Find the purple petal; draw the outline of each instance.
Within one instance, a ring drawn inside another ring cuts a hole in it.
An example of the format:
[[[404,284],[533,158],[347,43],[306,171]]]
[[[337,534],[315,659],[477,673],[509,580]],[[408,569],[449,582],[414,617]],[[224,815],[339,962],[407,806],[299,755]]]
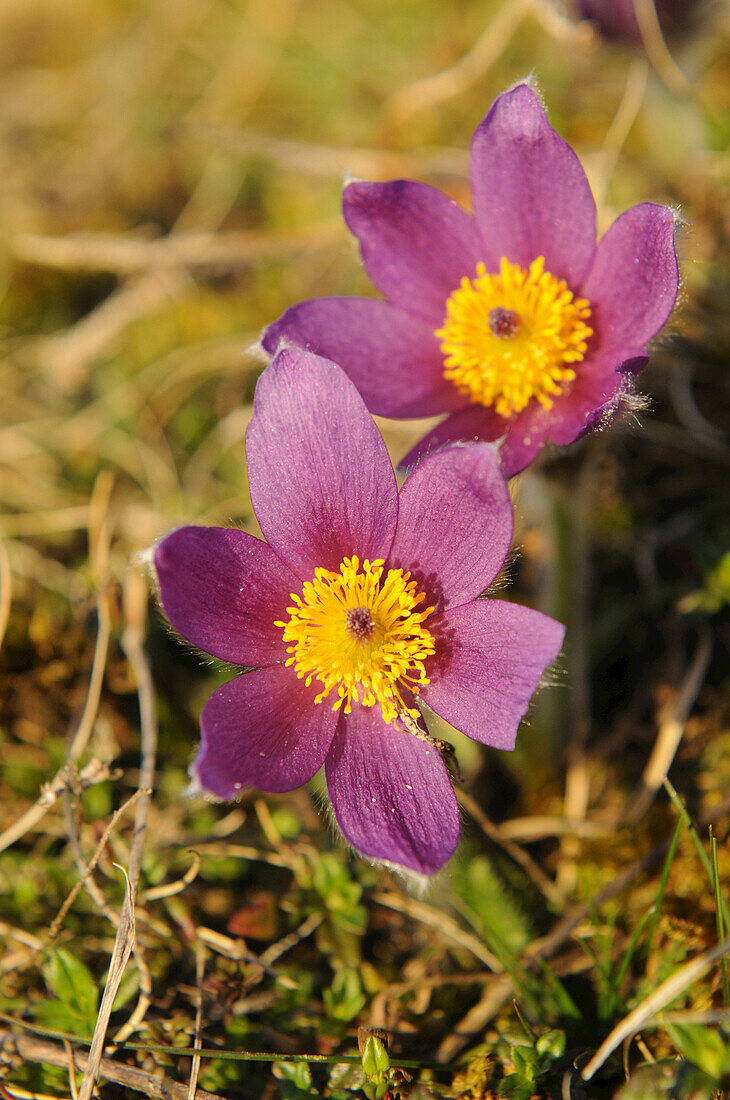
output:
[[[432,682],[421,690],[421,697],[432,710],[451,725],[477,741],[497,748],[511,750],[514,746],[517,729],[544,670],[560,651],[565,629],[561,624],[532,609],[498,600],[483,599],[447,611],[437,623],[428,625],[438,634],[437,667],[427,667]]]
[[[286,652],[281,629],[273,625],[285,612],[291,591],[302,588],[299,580],[264,542],[240,530],[198,527],[185,527],[172,532],[155,548],[154,561],[164,610],[173,627],[192,644],[221,659],[242,665],[260,666],[286,661]]]
[[[264,333],[263,346],[271,355],[289,342],[338,362],[358,389],[373,414],[399,418],[411,418],[432,415],[464,406],[466,400],[444,376],[443,358],[435,331],[443,319],[443,313],[433,321],[427,322],[387,302],[354,297],[350,298],[323,298],[310,300],[289,309]]]
[[[529,464],[544,444],[549,425],[544,420],[542,407],[535,402],[536,408],[530,407],[509,422],[499,416],[490,408],[480,405],[473,405],[448,417],[423,437],[398,465],[409,470],[430,454],[458,442],[499,442],[499,458],[503,475],[509,478]]]
[[[599,339],[601,352],[615,347],[641,348],[658,332],[672,311],[678,291],[678,267],[674,244],[674,216],[667,207],[646,203],[629,209],[615,221],[599,243],[594,262],[579,294],[590,301],[592,312],[591,323]]]
[[[204,789],[222,798],[233,798],[243,787],[254,786],[266,792],[290,791],[308,781],[322,765],[332,740],[338,716],[326,703],[314,705],[315,686],[307,688],[290,667],[274,666],[242,675],[219,688],[208,701],[201,715],[202,744],[194,767]]]
[[[579,365],[576,379],[567,393],[556,399],[553,408],[550,412],[549,439],[559,445],[568,445],[587,431],[606,426],[621,404],[622,397],[633,390],[633,385],[627,377],[645,365],[647,357],[638,349],[622,349],[620,353],[608,353]]]
[[[500,569],[509,550],[513,527],[512,507],[496,449],[486,444],[472,444],[452,448],[427,458],[410,474],[400,492],[398,527],[388,565],[409,570],[425,587],[428,603],[435,599],[439,609],[473,599],[486,589]]]
[[[280,353],[259,379],[256,389],[253,415],[246,440],[251,501],[265,538],[298,575],[309,580],[317,567],[337,571],[344,557],[357,553],[361,558],[386,558],[397,526],[398,498],[394,472],[384,442],[354,386],[335,364],[293,347]]]
[[[436,748],[384,723],[379,705],[368,708],[355,704],[350,715],[341,719],[325,763],[328,791],[339,827],[349,844],[371,858],[403,865],[422,874],[433,874],[455,850],[459,832],[459,815],[456,800],[446,768]]]
[[[472,143],[472,203],[474,214],[490,257],[489,267],[496,271],[501,257],[526,267],[538,256],[544,256],[546,271],[566,280],[571,288],[579,284],[593,258],[596,235],[595,204],[582,166],[572,148],[550,127],[538,97],[527,85],[522,84],[498,97],[486,117],[475,132]]]
[[[343,194],[343,214],[348,227],[359,240],[364,265],[375,286],[393,303],[427,320],[432,330],[440,325],[444,317],[446,301],[464,276],[472,278],[483,251],[474,219],[455,202],[439,191],[424,184],[406,180],[395,180],[383,183],[353,182],[347,185]]]

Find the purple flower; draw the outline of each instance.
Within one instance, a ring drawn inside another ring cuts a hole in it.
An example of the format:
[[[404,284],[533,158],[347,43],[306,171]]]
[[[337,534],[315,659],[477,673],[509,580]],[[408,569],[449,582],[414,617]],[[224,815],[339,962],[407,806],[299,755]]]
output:
[[[258,382],[246,443],[251,500],[266,542],[236,529],[186,527],[172,532],[155,548],[154,561],[162,604],[171,624],[191,643],[219,659],[252,669],[215,691],[201,717],[202,744],[194,766],[202,787],[224,799],[248,786],[281,793],[307,782],[323,764],[335,817],[348,843],[370,857],[431,874],[453,853],[458,837],[460,816],[447,769],[437,745],[421,724],[415,696],[456,727],[483,744],[509,750],[543,670],[559,651],[564,627],[537,611],[495,599],[479,599],[501,567],[512,538],[512,515],[509,495],[493,448],[483,443],[452,448],[423,462],[399,492],[385,445],[354,386],[335,364],[293,348],[280,353]]]
[[[617,38],[639,45],[643,42],[634,0],[575,0],[576,12],[580,17],[594,22],[599,32],[607,38]],[[703,5],[703,0],[653,0],[658,21],[662,31],[669,35],[681,32],[690,26],[692,19]]]
[[[352,182],[344,188],[343,207],[346,224],[358,238],[366,271],[386,299],[314,298],[290,309],[264,333],[263,346],[271,354],[286,343],[303,347],[334,360],[347,372],[373,413],[398,418],[450,414],[407,455],[405,466],[453,441],[501,440],[501,462],[506,477],[524,468],[547,442],[568,444],[615,413],[632,387],[631,375],[647,363],[646,346],[669,317],[679,286],[670,209],[646,202],[620,215],[597,246],[595,202],[575,152],[551,129],[537,95],[523,83],[499,96],[473,136],[471,151],[472,215],[432,187],[405,179],[382,183]]]

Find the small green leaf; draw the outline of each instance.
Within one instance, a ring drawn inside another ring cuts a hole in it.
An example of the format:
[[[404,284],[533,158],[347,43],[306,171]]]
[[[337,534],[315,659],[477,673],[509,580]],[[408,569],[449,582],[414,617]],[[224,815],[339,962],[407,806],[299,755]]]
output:
[[[324,1000],[328,1015],[333,1019],[347,1021],[353,1019],[360,1011],[366,1002],[367,998],[363,993],[359,972],[355,969],[347,968],[341,970],[336,973],[330,989],[324,991]]]
[[[390,1059],[383,1043],[376,1035],[369,1035],[362,1056],[362,1064],[363,1070],[369,1078],[374,1078],[388,1072],[390,1068]]]
[[[516,1071],[523,1079],[532,1080],[534,1076],[535,1066],[535,1054],[533,1048],[524,1046],[514,1046],[511,1051],[511,1057]]]
[[[730,1051],[727,1044],[718,1031],[696,1024],[667,1024],[667,1029],[677,1047],[686,1060],[698,1067],[714,1081],[718,1081],[730,1068]]]
[[[551,1029],[540,1036],[536,1042],[536,1049],[538,1054],[542,1056],[547,1056],[551,1061],[560,1058],[563,1054],[565,1050],[566,1040],[565,1034],[562,1030],[556,1029]]]
[[[98,990],[97,985],[87,967],[66,949],[60,948],[51,952],[43,968],[43,974],[50,991],[55,995],[67,1011],[61,1014],[69,1021],[72,1017],[84,1024],[84,1032],[92,1032],[96,1019],[98,1007]],[[39,1007],[39,1016],[48,1024],[55,1011],[52,1007],[52,1002],[47,1002],[48,1008]]]
[[[294,1090],[309,1095],[314,1095],[310,1068],[307,1062],[303,1061],[277,1062],[273,1064],[273,1073],[280,1080],[294,1086]]]

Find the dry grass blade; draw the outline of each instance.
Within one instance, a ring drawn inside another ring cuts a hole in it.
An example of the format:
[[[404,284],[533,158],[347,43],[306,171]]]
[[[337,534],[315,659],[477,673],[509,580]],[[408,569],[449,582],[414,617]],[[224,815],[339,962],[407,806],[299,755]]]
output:
[[[157,746],[157,726],[154,687],[144,648],[147,604],[147,587],[140,573],[132,572],[125,579],[123,602],[126,627],[122,637],[122,646],[128,658],[136,679],[140,716],[141,760],[139,779],[141,795],[134,818],[134,833],[129,862],[129,882],[133,906],[136,899],[150,803],[155,773]],[[139,947],[135,944],[135,956],[140,976],[140,994],[138,1002],[130,1018],[119,1030],[115,1038],[119,1041],[126,1039],[142,1022],[151,1000],[151,975]]]
[[[656,11],[654,0],[633,0],[635,16],[647,55],[657,73],[670,90],[679,95],[694,95],[694,88],[677,64],[667,48]]]
[[[134,901],[130,880],[123,868],[116,864],[124,875],[126,883],[125,900],[121,913],[107,979],[79,1094],[79,1100],[90,1100],[95,1083],[99,1075],[106,1032],[114,1001],[125,969],[133,948],[135,936]]]
[[[121,235],[81,233],[58,237],[35,234],[20,234],[12,240],[14,254],[23,261],[59,270],[83,270],[112,272],[121,276],[130,276],[158,268],[203,267],[233,269],[261,260],[284,257],[288,253],[294,253],[311,244],[325,244],[343,237],[340,219],[333,220],[295,230],[273,234],[253,231],[225,232],[185,232],[150,240]]]
[[[197,1050],[202,1047],[201,1035],[203,1012],[203,984],[205,961],[205,951],[202,942],[198,941],[196,945],[196,996],[195,1000],[196,1006],[194,1040],[193,1046]],[[201,1061],[200,1055],[196,1054],[192,1059],[190,1078],[188,1089],[188,1100],[195,1100],[197,1084]]]
[[[691,960],[667,979],[651,994],[614,1027],[582,1072],[583,1080],[589,1080],[604,1063],[610,1055],[625,1039],[639,1031],[662,1009],[702,976],[715,961],[730,951],[730,937],[719,944]]]
[[[642,56],[633,60],[627,76],[624,92],[614,117],[604,139],[600,154],[599,165],[593,181],[594,196],[599,210],[603,205],[608,183],[617,161],[620,152],[639,114],[646,90],[649,69],[646,61]]]
[[[308,937],[325,920],[324,913],[316,912],[310,915],[298,928],[269,947],[260,955],[259,960],[263,966],[269,966],[304,939]]]
[[[2,541],[0,541],[0,645],[2,645],[10,614],[12,595],[12,578],[8,553]]]
[[[440,931],[444,935],[470,952],[496,974],[502,973],[503,967],[497,958],[477,937],[466,931],[452,918],[436,909],[414,899],[399,895],[376,891],[372,896],[372,901],[414,918]]]
[[[473,1037],[483,1031],[489,1021],[494,1018],[514,992],[515,986],[511,977],[501,977],[498,981],[488,987],[480,999],[459,1022],[454,1030],[441,1043],[435,1055],[438,1062],[449,1062],[467,1045]]]
[[[666,777],[680,744],[689,715],[704,681],[712,654],[712,633],[706,628],[702,633],[690,666],[683,679],[675,698],[660,722],[658,734],[649,760],[642,775],[642,789],[626,815],[627,822],[632,825],[644,814]]]
[[[197,876],[201,863],[200,855],[195,851],[191,850],[192,861],[191,865],[182,877],[170,883],[165,883],[145,891],[142,899],[145,903],[170,897],[182,892]]]

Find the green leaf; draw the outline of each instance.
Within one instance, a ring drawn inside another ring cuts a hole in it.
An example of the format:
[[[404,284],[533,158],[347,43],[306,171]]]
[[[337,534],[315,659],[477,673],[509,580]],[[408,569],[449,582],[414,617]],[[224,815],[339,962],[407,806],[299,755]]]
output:
[[[454,880],[457,891],[470,912],[473,924],[489,940],[498,939],[502,947],[513,957],[517,955],[525,948],[531,937],[531,928],[519,901],[513,896],[495,870],[490,860],[480,855],[471,860],[465,869],[457,869]],[[489,943],[496,951],[496,945]]]
[[[334,1019],[348,1021],[354,1018],[360,1011],[366,1002],[367,998],[363,993],[359,972],[355,969],[349,968],[343,968],[336,973],[330,989],[324,991],[324,1002],[329,1016]]]
[[[714,1081],[719,1081],[730,1068],[730,1051],[726,1042],[717,1030],[695,1024],[676,1024],[667,1024],[667,1029],[675,1044],[685,1059],[698,1067]]]
[[[33,1006],[33,1016],[38,1024],[49,1029],[85,1037],[92,1036],[95,1022],[95,1017],[91,1019],[82,1015],[75,1009],[56,999],[41,1002]]]
[[[362,1056],[362,1068],[368,1077],[374,1078],[388,1072],[390,1068],[390,1059],[383,1043],[376,1035],[369,1035]]]
[[[561,1057],[565,1051],[566,1039],[565,1032],[558,1029],[551,1029],[540,1036],[537,1040],[535,1045],[538,1054],[542,1057],[547,1057],[551,1060],[555,1060]]]
[[[525,1046],[514,1046],[511,1051],[511,1057],[516,1072],[520,1075],[522,1079],[532,1080],[534,1076],[536,1065],[536,1061],[534,1048]]]
[[[67,1020],[73,1018],[86,1024],[83,1033],[92,1032],[96,1019],[98,1007],[98,989],[95,981],[87,967],[66,949],[60,948],[51,952],[43,968],[43,975],[50,990],[68,1011],[64,1015]],[[45,1016],[44,1022],[48,1023],[49,1012],[52,1017],[55,1010],[39,1007],[40,1013],[39,1018]]]
[[[277,1062],[273,1064],[272,1071],[282,1084],[280,1090],[283,1095],[294,1100],[301,1095],[316,1096],[317,1092],[313,1087],[310,1068],[306,1060],[287,1062]]]

